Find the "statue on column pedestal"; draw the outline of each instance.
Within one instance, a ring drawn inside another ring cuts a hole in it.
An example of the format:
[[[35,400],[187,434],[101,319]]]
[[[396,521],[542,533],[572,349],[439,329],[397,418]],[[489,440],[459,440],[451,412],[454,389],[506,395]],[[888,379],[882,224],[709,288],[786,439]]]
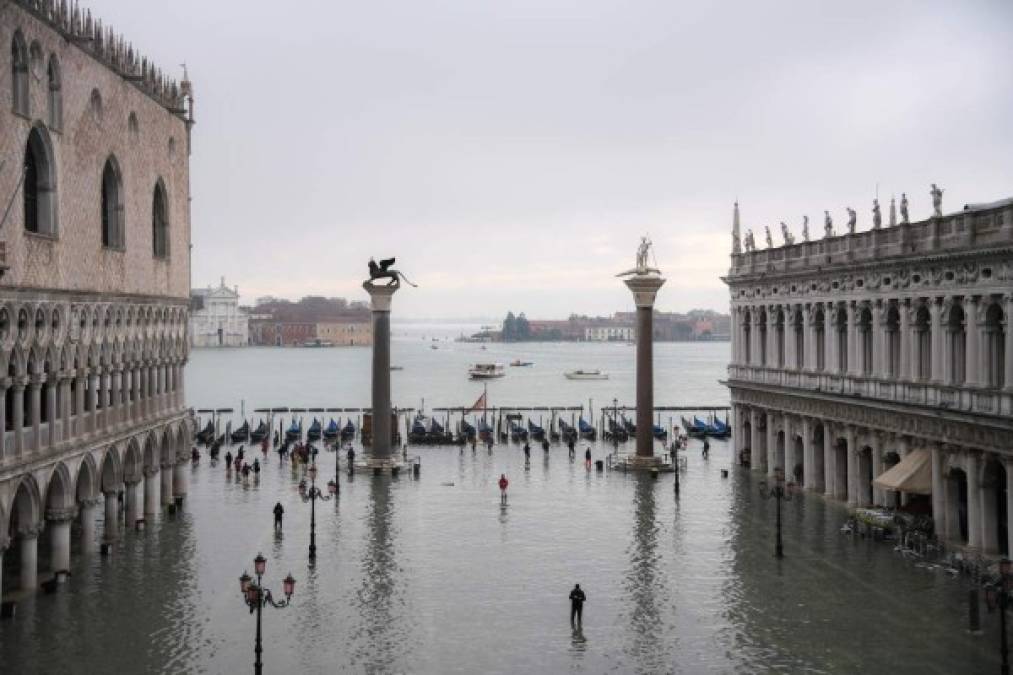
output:
[[[881,209],[879,204],[878,199],[874,199],[872,211],[873,211],[873,228],[878,230],[881,226]]]
[[[933,208],[934,211],[933,216],[937,218],[942,218],[942,200],[943,190],[934,183],[932,183],[930,193],[932,198]]]
[[[781,225],[782,233],[785,245],[794,245],[794,240],[793,236],[790,232],[787,225],[782,220],[780,224]]]
[[[399,271],[390,267],[395,263],[396,258],[383,259],[378,263],[371,257],[368,264],[370,276],[369,282],[385,278],[390,279],[387,285],[392,286],[399,283],[402,279],[412,287],[418,287],[408,279]]]
[[[645,275],[653,273],[660,274],[660,270],[649,266],[648,262],[648,258],[652,243],[647,236],[643,236],[637,250],[636,257],[636,267],[616,275],[617,277],[637,275]]]
[[[824,226],[825,230],[825,238],[829,238],[835,236],[833,227],[833,223],[832,218],[828,211],[825,210],[825,222]]]
[[[769,249],[773,248],[773,242],[771,232],[769,226],[765,226],[765,235],[767,248]]]
[[[809,219],[807,215],[804,215],[803,218],[802,233],[802,237],[804,242],[810,242],[809,227]]]
[[[846,211],[848,212],[848,221],[847,225],[849,234],[855,234],[856,230],[857,220],[857,214],[855,210],[850,207],[846,207]]]
[[[906,193],[902,193],[902,198],[900,203],[900,207],[901,223],[905,224],[909,224],[909,207],[908,198],[906,197]]]

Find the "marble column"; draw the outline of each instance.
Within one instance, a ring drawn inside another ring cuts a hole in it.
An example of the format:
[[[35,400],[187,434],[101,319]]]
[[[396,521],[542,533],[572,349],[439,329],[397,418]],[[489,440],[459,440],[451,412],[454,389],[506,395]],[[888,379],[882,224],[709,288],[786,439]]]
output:
[[[857,506],[859,502],[858,477],[858,456],[856,446],[856,431],[853,426],[848,425],[845,431],[847,446],[847,477],[848,481],[847,490],[847,502],[849,506]]]
[[[873,441],[871,449],[871,456],[873,479],[878,478],[883,472],[883,462],[882,458],[883,450],[883,443],[882,436],[877,432],[873,432],[872,437]],[[881,489],[873,485],[869,488],[871,491],[871,500],[874,505],[885,505],[885,492]]]
[[[0,464],[11,453],[11,449],[8,445],[6,439],[6,427],[7,423],[6,414],[6,399],[9,389],[9,378],[0,377]]]
[[[807,372],[815,372],[817,364],[816,344],[815,335],[815,325],[816,307],[814,303],[803,308],[804,320],[804,337],[805,349],[803,369]]]
[[[14,398],[12,407],[13,409],[13,435],[14,455],[21,458],[24,454],[24,394],[25,382],[24,378],[17,378],[12,388]]]
[[[122,420],[123,407],[121,404],[121,399],[120,386],[122,377],[119,370],[115,366],[110,370],[111,386],[111,404],[109,414],[108,423],[111,428],[117,428]]]
[[[57,430],[57,422],[59,415],[57,409],[56,398],[57,388],[59,384],[55,375],[47,376],[49,383],[46,392],[46,404],[48,411],[48,423],[47,445],[52,448],[58,441]]]
[[[393,295],[400,287],[399,283],[392,285],[375,285],[366,280],[362,287],[370,294],[373,331],[372,368],[372,437],[371,459],[381,462],[388,462],[396,453],[392,453],[391,430],[390,348],[390,321]]]
[[[635,301],[637,320],[636,370],[637,428],[642,431],[636,435],[636,456],[638,461],[654,463],[654,437],[649,431],[653,428],[653,339],[653,310],[657,294],[666,280],[658,274],[650,273],[639,273],[623,281],[632,293]],[[754,309],[757,325],[753,328],[759,345],[758,315]],[[753,363],[757,362],[759,351],[754,354]]]
[[[161,465],[161,503],[165,506],[174,502],[173,492],[173,464],[166,462]]]
[[[87,374],[85,368],[77,369],[76,380],[77,380],[76,393],[76,412],[74,426],[74,435],[81,436],[87,433],[87,416],[85,408],[85,397],[87,385]]]
[[[886,309],[880,300],[873,303],[872,312],[873,350],[872,358],[873,362],[871,371],[873,378],[888,379],[889,356],[886,349]]]
[[[62,420],[61,427],[61,441],[65,441],[70,440],[73,436],[73,431],[71,427],[71,380],[65,371],[60,377],[61,395],[60,415]]]
[[[143,419],[147,418],[147,366],[141,365],[138,369],[138,377],[137,398],[138,406],[137,419]]]
[[[899,345],[898,366],[898,380],[909,379],[911,371],[909,361],[911,353],[911,339],[909,321],[909,312],[907,304],[907,300],[901,300],[898,305],[898,341]]]
[[[785,318],[784,334],[785,348],[785,362],[784,367],[787,371],[796,369],[796,348],[797,348],[794,329],[792,307],[789,303],[783,306]]]
[[[42,446],[41,437],[41,389],[42,381],[40,376],[36,376],[29,382],[30,392],[30,415],[32,431],[32,449],[36,454],[40,451]]]
[[[1008,554],[1013,553],[1013,528],[1009,524],[1009,517],[1013,512],[1013,459],[1005,459],[1004,464],[1006,475],[1006,503],[1008,520],[1007,521],[1007,550]]]
[[[141,487],[141,480],[136,478],[132,478],[125,481],[125,520],[128,528],[132,528],[141,517],[141,497],[140,493]]]
[[[74,517],[74,509],[61,509],[59,510],[50,510],[46,512],[47,523],[46,527],[50,534],[51,558],[51,568],[54,573],[70,570],[70,544],[71,522]]]
[[[858,345],[859,341],[858,334],[857,308],[853,302],[848,302],[846,307],[847,317],[847,331],[848,369],[847,367],[848,375],[853,376],[860,374],[860,368],[857,356],[859,350]]]
[[[21,531],[19,544],[20,562],[20,589],[25,590],[37,590],[38,584],[37,540],[41,530],[38,526]]]
[[[831,425],[824,421],[823,426],[823,442],[824,470],[824,495],[828,498],[834,498],[836,493],[836,459],[834,451],[834,433]]]
[[[983,379],[979,371],[979,354],[982,331],[982,327],[979,321],[979,298],[975,296],[968,296],[965,300],[966,333],[965,338],[966,345],[965,350],[965,384],[969,387],[978,387],[982,385]]]
[[[155,516],[159,512],[160,498],[160,470],[156,467],[144,469],[145,482],[144,480],[144,512],[145,516]]]
[[[942,307],[938,298],[932,298],[929,303],[931,334],[931,371],[930,380],[935,383],[940,384],[943,382],[943,350],[944,337],[941,316],[942,318]]]
[[[764,456],[761,444],[760,417],[759,411],[751,407],[750,412],[751,437],[750,441],[751,445],[750,448],[751,452],[750,456],[751,468],[755,470],[763,470],[763,458]]]
[[[731,365],[739,365],[739,344],[740,340],[738,335],[739,325],[738,307],[732,306],[730,314],[731,355]]]
[[[90,372],[87,376],[88,387],[87,391],[88,403],[90,412],[87,417],[89,421],[88,432],[95,433],[100,429],[98,403],[98,397],[99,379],[97,374]]]
[[[982,545],[981,532],[981,504],[978,453],[974,451],[967,451],[965,456],[967,483],[968,544],[971,548],[980,549]]]
[[[839,310],[829,302],[825,316],[825,334],[828,347],[827,352],[826,359],[827,372],[833,375],[838,375],[842,374],[839,366],[840,362],[840,351],[842,346],[839,333],[837,329]]]
[[[794,482],[794,467],[796,462],[794,449],[792,419],[791,415],[785,414],[783,418],[784,444],[784,464],[783,469],[786,482]]]
[[[81,534],[80,533],[81,552],[86,554],[94,552],[96,541],[95,533],[96,527],[96,509],[100,499],[89,499],[81,501],[79,506]]]
[[[1007,392],[1013,391],[1013,294],[1009,294],[1004,297],[1004,312],[1005,316],[1004,327],[1005,334],[1004,355],[1005,359],[1004,388]],[[1013,521],[1013,509],[1010,512],[1011,521]],[[1013,547],[1010,547],[1010,554],[1013,555]],[[1009,527],[1010,531],[1013,532],[1013,527]]]
[[[112,542],[117,540],[119,536],[119,513],[118,492],[115,490],[104,492],[104,524],[103,537],[105,542]],[[127,489],[128,493],[132,490],[132,486],[128,484]]]
[[[177,461],[173,468],[172,495],[175,497],[186,497],[188,490],[188,483],[187,462],[183,461]]]
[[[801,430],[803,446],[803,465],[804,469],[803,486],[806,490],[811,490],[815,488],[815,463],[813,455],[813,432],[811,419],[807,417],[802,418]]]
[[[938,442],[932,445],[932,523],[937,537],[943,540],[950,528],[946,521],[946,500],[944,492],[945,486],[943,479],[943,448]]]
[[[776,427],[775,416],[770,410],[766,410],[766,446],[767,468],[767,474],[770,478],[774,476],[777,468],[776,447]]]

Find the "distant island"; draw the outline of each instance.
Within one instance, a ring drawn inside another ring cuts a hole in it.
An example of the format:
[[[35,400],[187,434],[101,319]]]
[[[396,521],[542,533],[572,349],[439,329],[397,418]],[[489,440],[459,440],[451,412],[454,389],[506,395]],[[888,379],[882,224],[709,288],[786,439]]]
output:
[[[499,331],[489,327],[461,340],[479,342],[525,342],[548,341],[597,342],[633,342],[636,338],[636,316],[634,312],[616,312],[610,317],[595,317],[573,314],[566,320],[529,320],[523,311],[516,316],[512,311],[507,313]],[[730,316],[711,310],[692,310],[684,314],[654,311],[654,341],[688,342],[693,341],[726,341],[730,339]]]

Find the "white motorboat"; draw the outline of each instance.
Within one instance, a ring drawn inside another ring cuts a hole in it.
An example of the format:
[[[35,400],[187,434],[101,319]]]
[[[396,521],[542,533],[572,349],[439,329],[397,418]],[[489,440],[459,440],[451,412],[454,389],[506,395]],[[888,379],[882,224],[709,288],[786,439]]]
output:
[[[572,380],[605,380],[609,379],[608,373],[599,369],[589,370],[577,369],[579,370],[568,371],[564,373],[565,377]]]
[[[505,373],[504,365],[497,363],[478,363],[469,368],[468,373],[471,379],[493,379],[503,377]]]

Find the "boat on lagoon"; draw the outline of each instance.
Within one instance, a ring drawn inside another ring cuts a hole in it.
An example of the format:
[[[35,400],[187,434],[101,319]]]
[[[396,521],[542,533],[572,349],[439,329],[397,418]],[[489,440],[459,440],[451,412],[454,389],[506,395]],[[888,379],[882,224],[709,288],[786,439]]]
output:
[[[589,370],[577,369],[579,370],[568,371],[564,372],[564,376],[568,379],[573,380],[605,380],[609,379],[608,373],[599,369]]]
[[[469,368],[468,374],[471,379],[492,379],[504,377],[505,373],[503,365],[498,363],[478,363]]]

